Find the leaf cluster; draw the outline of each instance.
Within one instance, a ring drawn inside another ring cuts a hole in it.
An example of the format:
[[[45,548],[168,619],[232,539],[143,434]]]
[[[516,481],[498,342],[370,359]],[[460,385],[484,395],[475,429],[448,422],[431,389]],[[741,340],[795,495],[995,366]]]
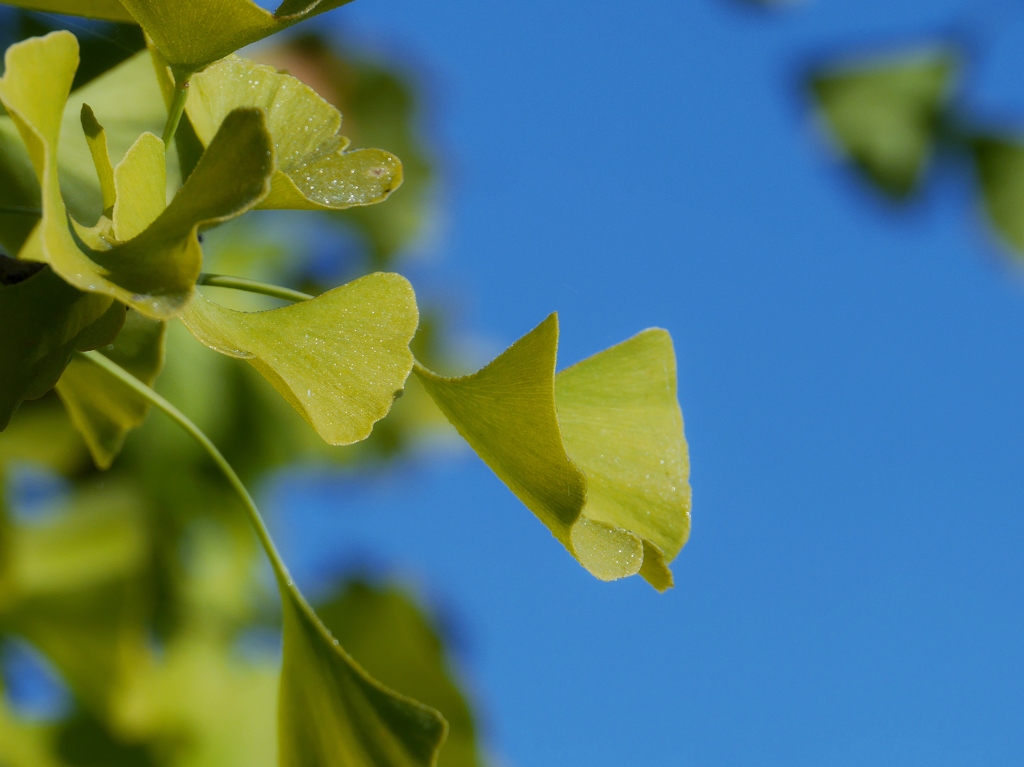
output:
[[[258,764],[275,748],[281,765],[471,765],[478,760],[469,708],[452,682],[436,636],[403,594],[358,584],[315,610],[295,585],[233,463],[253,477],[294,456],[314,436],[323,451],[366,441],[408,386],[420,409],[430,401],[585,569],[604,581],[639,574],[660,591],[672,586],[670,564],[689,535],[689,467],[669,334],[653,329],[556,374],[557,319],[552,315],[482,370],[464,377],[440,377],[412,353],[421,315],[412,285],[398,273],[374,272],[314,295],[252,280],[257,274],[217,275],[205,272],[203,234],[251,211],[286,209],[333,217],[387,200],[404,181],[403,163],[385,149],[351,149],[338,109],[305,83],[273,67],[240,58],[233,51],[344,2],[286,0],[273,15],[248,0],[27,0],[18,6],[139,25],[148,47],[76,89],[81,48],[74,34],[58,30],[8,47],[0,90],[0,263],[0,313],[9,331],[0,346],[0,464],[5,478],[18,459],[39,462],[75,479],[76,493],[41,524],[29,524],[0,507],[0,631],[29,640],[61,673],[76,697],[75,715],[57,728],[29,726],[0,706],[0,732],[12,743],[13,765],[76,763],[78,747],[109,763]],[[253,593],[252,562],[260,548],[270,561],[278,591],[283,645],[279,682],[272,663],[238,663],[232,644],[258,617],[267,596]],[[423,197],[414,195],[403,213],[347,221],[366,234],[375,263],[384,264],[413,234]],[[408,110],[400,91],[377,71],[337,100],[357,103],[371,126],[375,109]],[[222,300],[217,288],[279,298],[278,305],[254,309]],[[428,174],[409,132],[367,129],[361,135],[392,135],[413,152],[419,180]],[[222,451],[196,422],[225,420],[217,405],[229,411]],[[296,50],[337,63],[307,38]],[[279,689],[275,728],[264,704]],[[180,394],[182,410],[152,387]],[[170,418],[160,423],[147,417],[154,406]],[[191,443],[166,435],[173,424]],[[83,443],[95,468],[81,465]]]
[[[879,193],[900,202],[921,194],[935,158],[943,154],[965,158],[972,171],[986,217],[1003,242],[1019,255],[1024,252],[1024,138],[1019,131],[989,125],[965,107],[962,92],[966,55],[953,45],[939,42],[929,47],[824,64],[810,75],[808,83],[819,118],[837,149]]]

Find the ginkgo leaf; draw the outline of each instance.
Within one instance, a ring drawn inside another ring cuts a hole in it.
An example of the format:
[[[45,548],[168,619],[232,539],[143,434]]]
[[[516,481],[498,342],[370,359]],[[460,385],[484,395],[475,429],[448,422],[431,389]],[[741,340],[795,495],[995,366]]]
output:
[[[848,157],[884,192],[896,198],[905,197],[915,190],[933,153],[940,118],[948,100],[957,68],[957,60],[949,50],[938,50],[829,68],[813,76],[810,86],[825,124],[835,140],[840,152]]]
[[[178,76],[186,76],[234,52],[240,48],[331,9],[344,5],[352,0],[284,0],[273,14],[250,0],[122,0],[123,5],[141,26]]]
[[[159,136],[167,118],[167,111],[152,60],[147,51],[143,51],[71,93],[65,106],[58,152],[58,166],[64,200],[71,215],[80,222],[91,223],[114,203],[103,194],[87,130],[82,128],[82,114],[87,106],[93,117],[92,131],[101,129],[107,149],[110,174],[140,136],[147,131]]]
[[[229,115],[188,181],[154,223],[132,240],[100,249],[101,239],[81,226],[70,226],[61,193],[56,158],[64,105],[77,64],[78,48],[76,37],[66,32],[56,32],[11,46],[6,53],[6,74],[0,81],[0,99],[17,125],[31,157],[42,188],[42,218],[39,243],[41,257],[64,279],[81,290],[105,294],[159,320],[176,315],[191,296],[200,269],[202,256],[197,235],[200,227],[227,220],[249,209],[266,194],[273,167],[272,148],[260,110],[238,110]]]
[[[1024,253],[1024,142],[994,137],[980,137],[973,142],[973,146],[978,178],[981,188],[985,211],[999,234],[1019,253]]]
[[[281,583],[284,643],[279,702],[279,762],[282,767],[325,767],[330,764],[350,767],[433,767],[446,734],[446,723],[436,711],[389,690],[364,672],[347,654],[325,628],[291,582]]]
[[[121,3],[116,0],[4,0],[5,4],[12,5],[30,10],[51,13],[80,16],[124,23],[134,23],[134,19]]]
[[[32,165],[12,120],[5,115],[0,115],[0,247],[10,254],[18,254],[39,220],[39,185]]]
[[[107,469],[120,451],[128,432],[143,423],[149,411],[149,402],[89,361],[77,358],[72,360],[55,387],[73,423],[84,439],[98,468]],[[147,385],[152,385],[163,364],[165,324],[131,311],[127,316],[124,327],[113,344],[99,351]]]
[[[270,192],[260,204],[260,208],[314,209],[339,209],[376,203],[386,198],[402,181],[401,162],[393,155],[380,149],[363,149],[346,152],[349,140],[339,134],[342,118],[340,113],[308,86],[291,76],[237,57],[230,57],[211,66],[191,79],[186,111],[200,141],[206,145],[212,140],[225,116],[239,107],[259,106],[266,110],[268,128],[274,140],[277,167]]]
[[[118,241],[125,242],[133,239],[141,234],[156,221],[166,208],[166,161],[163,141],[152,133],[146,132],[141,135],[128,151],[123,159],[113,171],[115,194],[112,216],[113,235]]]
[[[83,104],[80,115],[83,130],[99,183],[101,194],[104,215],[111,215],[116,201],[116,191],[113,167],[110,160],[108,143],[105,129],[99,124],[91,107],[87,104]]]
[[[262,312],[242,312],[223,307],[197,294],[180,318],[198,340],[215,350],[250,362],[329,444],[337,445],[352,444],[369,436],[374,423],[386,415],[397,392],[402,389],[414,362],[408,346],[419,323],[413,287],[398,274],[375,273],[329,291],[309,301]]]
[[[667,332],[651,329],[554,376],[558,333],[557,317],[552,315],[479,372],[460,378],[443,378],[417,365],[416,373],[448,419],[487,464],[539,518],[588,571],[604,581],[639,573],[660,591],[673,585],[668,565],[686,541],[690,525],[689,464],[680,411],[676,399],[675,358]]]
[[[124,307],[103,296],[80,292],[57,277],[49,268],[0,256],[0,349],[0,430],[6,428],[14,412],[24,400],[40,397],[54,386],[76,350],[88,350],[112,343],[125,319]]]
[[[352,582],[325,602],[317,605],[316,612],[330,632],[364,669],[382,683],[439,711],[448,723],[449,729],[438,763],[438,767],[479,767],[482,761],[478,752],[473,717],[464,695],[455,682],[438,633],[414,601],[400,589],[392,586],[377,587],[358,580]]]

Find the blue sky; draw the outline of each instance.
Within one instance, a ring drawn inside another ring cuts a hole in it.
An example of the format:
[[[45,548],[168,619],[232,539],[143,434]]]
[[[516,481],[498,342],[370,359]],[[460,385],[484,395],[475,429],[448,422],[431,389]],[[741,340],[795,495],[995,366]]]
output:
[[[328,17],[364,48],[405,58],[432,96],[427,122],[445,154],[444,221],[430,257],[461,294],[463,327],[504,347],[556,309],[562,322],[561,364],[567,365],[652,325],[674,335],[694,488],[693,535],[674,565],[677,588],[662,597],[638,579],[606,585],[589,577],[472,454],[420,460],[361,485],[307,477],[283,482],[267,494],[286,550],[307,582],[367,556],[418,587],[455,624],[459,662],[483,716],[488,746],[507,765],[1018,765],[1024,758],[1024,558],[1024,470],[1024,278],[982,226],[965,168],[941,165],[923,199],[898,212],[876,200],[830,160],[806,113],[797,79],[807,62],[830,51],[925,41],[952,30],[969,30],[985,54],[972,72],[967,101],[981,113],[1024,124],[1024,8],[1006,3],[1000,23],[985,23],[1001,3],[816,0],[778,14],[755,12],[727,0],[613,2],[360,0]]]

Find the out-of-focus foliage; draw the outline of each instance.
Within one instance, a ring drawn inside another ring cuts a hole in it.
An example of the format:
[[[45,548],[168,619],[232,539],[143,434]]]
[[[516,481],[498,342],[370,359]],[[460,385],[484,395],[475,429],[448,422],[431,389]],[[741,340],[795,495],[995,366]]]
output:
[[[939,50],[902,56],[894,59],[847,65],[816,74],[811,81],[811,87],[822,116],[840,151],[844,153],[883,191],[897,198],[904,198],[915,190],[934,152],[941,118],[949,96],[956,68],[956,59],[950,52]]]
[[[972,63],[964,52],[940,40],[929,49],[863,57],[855,61],[827,63],[811,74],[808,85],[821,121],[840,156],[852,163],[875,189],[893,200],[908,201],[923,192],[932,159],[945,155],[964,158],[975,167],[973,182],[979,186],[980,205],[998,236],[1019,256],[1024,252],[1024,133],[991,128],[962,105],[960,71]]]
[[[73,360],[57,386],[67,414],[52,394],[29,404],[0,438],[0,477],[19,474],[22,466],[44,467],[71,480],[71,489],[37,522],[4,513],[0,527],[0,634],[29,641],[53,664],[72,693],[72,709],[59,722],[37,723],[26,720],[0,696],[0,764],[4,767],[277,764],[276,726],[278,661],[273,650],[240,655],[237,643],[276,610],[258,578],[259,552],[236,505],[201,453],[160,417],[148,420],[106,474],[98,477],[89,464],[110,467],[128,432],[142,423],[149,405],[87,361]],[[202,349],[175,325],[169,339],[168,367],[158,383],[211,431],[251,481],[299,459],[350,463],[389,457],[435,419],[422,392],[408,394],[368,441],[345,452],[330,449],[254,370]],[[165,114],[150,62],[143,56],[114,69],[101,81],[71,96],[62,122],[61,177],[86,179],[87,196],[76,182],[74,212],[96,215],[106,208],[92,150],[78,122],[82,104],[87,102],[111,160],[111,182],[140,133],[160,130]],[[33,398],[51,388],[75,348],[101,347],[104,354],[146,382],[155,381],[163,357],[164,325],[130,310],[124,331],[95,333],[91,343],[72,343],[84,334],[60,329],[69,342],[55,348],[54,373],[27,391]],[[242,225],[215,239],[206,264],[255,276],[303,278],[285,235],[266,238],[266,228]],[[2,290],[35,289],[38,283],[58,292],[31,305],[47,307],[49,319],[65,291],[74,302],[98,300],[99,320],[106,308],[120,307],[115,324],[125,321],[122,307],[91,293],[78,293],[45,268],[7,258]],[[456,690],[459,737],[442,754],[441,765],[479,764],[469,712]],[[408,647],[413,656],[443,663],[435,636]],[[425,336],[414,345],[421,359],[434,359],[434,341]],[[369,616],[360,629],[381,636],[389,630]],[[446,676],[438,682],[441,698],[450,701],[454,688]],[[267,308],[275,302],[258,300],[233,303],[247,309]],[[45,324],[11,322],[4,325],[39,333]],[[140,95],[113,99],[107,94],[124,86]],[[280,311],[316,314],[317,302]],[[428,625],[413,603],[402,597],[419,626]],[[388,405],[401,382],[384,383]],[[0,307],[23,317],[14,301],[3,300]],[[32,205],[33,184],[17,202]],[[27,375],[32,369],[10,365],[11,374]],[[88,324],[89,312],[76,311],[75,321]],[[413,314],[405,342],[415,328],[415,302],[410,298]],[[402,692],[419,694],[425,686],[417,684]],[[212,288],[211,298],[231,298]],[[5,242],[21,247],[17,234]],[[125,211],[119,223],[131,225]]]

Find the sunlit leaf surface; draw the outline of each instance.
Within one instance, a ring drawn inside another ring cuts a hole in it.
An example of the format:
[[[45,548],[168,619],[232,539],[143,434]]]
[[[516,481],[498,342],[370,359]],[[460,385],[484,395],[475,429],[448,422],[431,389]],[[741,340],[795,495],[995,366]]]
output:
[[[375,422],[387,415],[396,394],[402,389],[414,362],[408,346],[419,322],[414,293],[407,280],[397,274],[375,273],[330,291],[310,301],[263,312],[239,312],[219,305],[199,295],[186,310],[181,320],[201,342],[222,353],[247,360],[296,408],[327,442],[337,445],[348,444],[367,438]]]
[[[17,261],[0,255],[0,400],[0,429],[5,428],[21,402],[41,396],[54,386],[76,350],[93,349],[113,341],[124,320],[124,307],[103,296],[79,292],[60,279],[47,267]]]
[[[64,279],[81,290],[106,294],[158,320],[177,314],[191,295],[200,270],[201,252],[197,237],[199,226],[225,220],[246,211],[266,194],[273,163],[272,150],[261,111],[241,109],[229,115],[194,172],[170,204],[151,226],[130,241],[103,248],[96,236],[82,227],[70,226],[60,188],[56,158],[64,107],[78,58],[77,42],[71,33],[58,32],[11,46],[6,53],[6,74],[0,81],[0,98],[17,125],[27,147],[42,188],[42,216],[38,253]]]
[[[93,116],[92,132],[102,128],[111,166],[119,164],[131,146],[146,132],[160,135],[167,117],[167,112],[151,57],[143,51],[71,93],[65,106],[58,152],[58,164],[62,190],[66,206],[76,220],[90,224],[103,212],[113,205],[113,188],[101,204],[101,191],[92,148],[87,145],[89,131],[82,128],[82,113],[86,106]],[[112,176],[107,182],[113,184]]]
[[[318,209],[340,209],[382,201],[402,182],[401,164],[391,153],[376,149],[363,149],[347,152],[348,139],[339,134],[342,118],[337,110],[299,80],[268,67],[235,57],[214,64],[191,79],[187,112],[198,137],[205,146],[210,142],[227,114],[240,107],[259,106],[266,110],[268,128],[274,140],[277,168],[269,195],[259,205],[263,208]]]
[[[1024,254],[1024,142],[985,136],[973,142],[978,177],[981,187],[985,210],[993,225],[1006,242],[1019,252]]]
[[[88,360],[74,358],[55,387],[74,424],[85,440],[97,466],[102,469],[108,468],[120,450],[128,432],[141,424],[149,412],[149,403]],[[149,319],[133,311],[128,313],[124,327],[112,345],[102,348],[100,352],[148,385],[152,385],[163,363],[164,323]]]
[[[940,50],[895,58],[885,58],[829,68],[816,74],[810,84],[819,111],[840,152],[851,160],[884,192],[898,198],[907,196],[916,188],[933,153],[939,121],[949,95],[958,62],[952,52]]]
[[[482,764],[477,747],[474,721],[464,696],[454,681],[439,637],[427,618],[407,595],[396,587],[375,587],[361,581],[355,581],[315,608],[323,623],[361,666],[383,684],[438,710],[449,724],[449,731],[438,761],[439,767],[478,767]]]
[[[190,73],[230,54],[244,46],[287,28],[301,21],[342,5],[351,0],[284,0],[273,14],[250,0],[122,0],[122,4],[140,24],[173,69],[180,73]]]
[[[416,372],[447,417],[480,456],[586,568],[603,581],[639,573],[660,591],[673,585],[668,565],[688,538],[690,523],[689,463],[676,394],[675,361],[670,338],[663,330],[648,330],[555,376],[558,327],[554,314],[482,370],[463,378],[443,378],[417,365]]]

